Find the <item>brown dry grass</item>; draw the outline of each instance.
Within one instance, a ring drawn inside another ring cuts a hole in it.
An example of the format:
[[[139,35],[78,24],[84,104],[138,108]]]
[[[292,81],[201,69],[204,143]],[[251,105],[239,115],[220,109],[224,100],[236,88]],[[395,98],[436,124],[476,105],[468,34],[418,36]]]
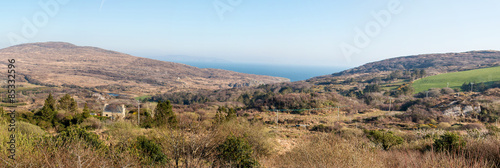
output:
[[[278,155],[263,161],[265,167],[389,167],[393,168],[400,167],[489,167],[495,167],[496,162],[495,154],[499,154],[495,150],[488,152],[484,152],[473,154],[470,152],[452,153],[428,151],[423,153],[418,150],[405,149],[385,151],[372,145],[365,139],[359,136],[354,138],[345,139],[333,134],[319,134],[317,135],[307,136],[302,139],[294,149],[281,155]],[[477,148],[472,148],[477,152],[481,152],[481,147]],[[487,146],[496,148],[500,147],[498,144]],[[486,157],[471,157],[472,156],[482,156]],[[486,158],[488,155],[491,158]],[[490,153],[487,155],[483,154]]]
[[[21,124],[24,131],[18,132],[17,161],[13,162],[7,159],[5,143],[0,143],[0,167],[147,167],[173,167],[177,165],[183,167],[213,167],[217,160],[215,148],[230,134],[245,137],[253,147],[254,155],[263,167],[397,167],[500,167],[500,139],[497,134],[487,133],[477,135],[472,132],[462,136],[467,141],[467,145],[457,152],[437,152],[427,147],[433,144],[432,137],[438,136],[444,132],[439,130],[415,131],[405,131],[393,130],[394,134],[404,138],[405,142],[389,150],[384,150],[379,146],[375,145],[366,137],[361,129],[344,127],[335,129],[332,133],[311,132],[306,129],[269,126],[256,122],[245,121],[240,118],[220,125],[205,126],[196,122],[191,123],[200,125],[182,129],[155,128],[151,129],[142,129],[129,122],[123,121],[103,125],[104,129],[94,131],[106,142],[107,148],[99,150],[87,147],[83,141],[61,144],[58,140],[40,139],[45,133],[26,123]],[[135,150],[134,145],[136,137],[144,135],[156,143],[162,146],[162,151],[171,159],[169,163],[162,165],[148,164],[144,162],[144,156]],[[10,133],[5,129],[0,129],[0,141],[7,142],[6,138]],[[6,128],[5,121],[0,121],[1,128]]]

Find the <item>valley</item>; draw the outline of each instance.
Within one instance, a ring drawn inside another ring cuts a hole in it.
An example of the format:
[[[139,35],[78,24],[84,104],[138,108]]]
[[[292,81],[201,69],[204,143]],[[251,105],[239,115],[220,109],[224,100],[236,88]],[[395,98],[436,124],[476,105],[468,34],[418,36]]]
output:
[[[499,68],[500,52],[492,51],[421,55],[396,58],[397,64],[392,59],[375,62],[334,74],[316,77],[307,80],[291,82],[284,78],[245,74],[223,70],[198,68],[180,64],[135,57],[117,52],[90,47],[81,47],[66,43],[56,43],[51,42],[19,45],[0,50],[0,58],[17,58],[17,69],[22,77],[16,82],[17,102],[13,104],[8,103],[6,86],[0,89],[3,96],[0,106],[2,127],[7,123],[6,112],[16,108],[20,142],[16,153],[30,158],[21,158],[14,164],[25,167],[28,162],[38,166],[47,165],[51,166],[76,164],[75,156],[83,158],[89,166],[108,164],[114,167],[131,166],[135,167],[150,166],[209,167],[234,164],[223,158],[226,151],[240,158],[237,164],[252,167],[364,167],[436,167],[444,165],[454,165],[460,167],[499,167],[500,127],[498,120],[500,113],[500,87]],[[125,108],[124,113],[113,112],[111,107],[121,107]],[[484,83],[473,89],[469,89],[469,82]],[[240,153],[229,150],[236,145],[246,152]],[[0,137],[7,137],[8,131],[1,129]],[[415,60],[424,60],[421,65],[410,63]],[[43,161],[49,158],[56,161],[50,164]],[[0,162],[1,165],[15,165],[11,162]],[[470,61],[456,62],[466,56]],[[440,57],[450,57],[448,62]],[[7,148],[2,144],[1,149]]]

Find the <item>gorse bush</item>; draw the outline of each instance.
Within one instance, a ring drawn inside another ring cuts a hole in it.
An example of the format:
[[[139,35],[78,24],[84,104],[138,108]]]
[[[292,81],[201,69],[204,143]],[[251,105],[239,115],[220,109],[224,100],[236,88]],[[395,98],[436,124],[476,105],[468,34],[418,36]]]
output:
[[[245,138],[241,137],[237,137],[231,134],[231,135],[227,137],[223,144],[220,145],[217,149],[219,152],[218,158],[220,158],[223,164],[226,165],[237,167],[258,167],[259,165],[258,161],[257,160],[253,158],[253,151],[251,145],[247,142]]]
[[[376,144],[381,145],[383,145],[382,146],[384,150],[388,150],[392,147],[403,143],[404,141],[404,139],[403,138],[393,134],[393,133],[389,131],[369,130],[365,130],[365,132],[370,140]]]
[[[439,138],[434,140],[434,146],[437,151],[448,151],[457,150],[464,147],[466,144],[466,143],[458,134],[450,132],[447,132]]]
[[[58,135],[54,138],[60,139],[65,143],[72,143],[77,141],[81,141],[86,142],[87,147],[92,147],[96,149],[104,149],[107,147],[102,140],[100,140],[98,135],[94,133],[90,132],[88,132],[84,129],[79,127],[72,126],[74,127],[69,127],[67,130],[63,131]]]
[[[166,163],[169,161],[167,157],[163,152],[162,154],[162,150],[161,146],[143,136],[138,136],[137,139],[136,146],[146,158],[145,162],[148,163],[152,163],[161,164]]]

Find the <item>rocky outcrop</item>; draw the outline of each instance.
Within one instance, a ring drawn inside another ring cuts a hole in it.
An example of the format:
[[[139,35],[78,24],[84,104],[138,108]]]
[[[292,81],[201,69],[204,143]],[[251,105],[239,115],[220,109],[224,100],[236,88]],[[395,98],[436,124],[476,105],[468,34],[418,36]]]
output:
[[[481,112],[481,107],[479,106],[473,106],[471,105],[463,106],[463,107],[459,105],[452,107],[447,109],[443,111],[443,114],[449,116],[463,116],[467,115],[471,113],[477,113]]]

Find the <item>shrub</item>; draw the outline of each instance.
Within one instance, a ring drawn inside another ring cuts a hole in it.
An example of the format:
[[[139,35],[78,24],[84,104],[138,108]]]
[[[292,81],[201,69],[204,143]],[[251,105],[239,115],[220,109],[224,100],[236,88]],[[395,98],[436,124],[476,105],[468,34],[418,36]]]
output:
[[[485,127],[481,124],[477,123],[470,123],[472,124],[468,124],[461,127],[466,130],[473,129],[482,129]]]
[[[458,134],[450,132],[447,132],[439,138],[434,140],[434,146],[436,150],[441,151],[450,151],[459,149],[465,146],[466,143]]]
[[[344,127],[340,129],[335,133],[338,135],[343,138],[348,140],[353,139],[353,140],[362,137],[364,137],[364,132],[360,129],[354,128]]]
[[[380,155],[379,150],[374,150],[367,145],[366,144],[366,138],[361,137],[348,140],[342,138],[334,134],[316,134],[300,138],[295,147],[281,155],[277,155],[277,157],[271,158],[266,162],[263,163],[265,167],[303,167],[307,168],[312,167],[324,167],[333,168],[340,167],[338,168],[349,167],[369,167],[373,168],[384,167],[390,167],[385,165],[384,164],[384,158]]]
[[[241,137],[237,137],[231,134],[226,139],[223,144],[219,145],[217,149],[219,153],[218,156],[221,160],[227,164],[234,167],[258,167],[259,165],[258,161],[257,160],[253,158],[253,151],[251,145],[247,142],[245,138]]]
[[[483,138],[485,139],[470,139],[468,140],[463,153],[465,153],[468,155],[469,159],[475,159],[480,160],[478,159],[486,160],[494,165],[490,167],[500,167],[500,139],[496,137],[492,136],[488,137]]]
[[[101,149],[106,147],[103,141],[98,138],[100,137],[96,134],[91,132],[87,132],[85,129],[78,127],[70,127],[64,131],[61,132],[56,138],[60,139],[65,143],[72,143],[78,141],[84,141],[89,147],[93,147],[96,149]]]
[[[138,127],[127,121],[118,121],[105,125],[106,133],[108,135],[111,137],[108,142],[114,145],[119,144],[125,142],[130,142],[131,146],[133,142],[134,144],[136,139],[139,135],[144,135],[139,133],[139,131]]]
[[[368,85],[367,85],[363,91],[364,93],[375,92],[379,92],[380,90],[380,86],[377,84],[370,84]]]
[[[490,125],[485,128],[488,130],[488,134],[493,135],[498,135],[496,134],[500,133],[500,128],[493,125]]]
[[[85,128],[90,129],[96,129],[101,127],[101,121],[99,119],[92,117],[90,118],[84,119],[80,125]]]
[[[46,134],[45,133],[45,131],[43,130],[38,126],[28,123],[21,121],[18,124],[18,129],[20,133],[25,134],[32,136],[37,136]]]
[[[383,150],[388,150],[393,146],[397,145],[402,144],[404,140],[403,138],[393,134],[392,132],[388,131],[369,130],[365,130],[365,132],[370,140],[375,143],[382,146],[385,149]]]
[[[421,129],[416,131],[416,137],[420,139],[429,139],[433,140],[437,138],[438,138],[445,133],[445,131],[438,129]]]
[[[463,124],[457,123],[453,124],[452,124],[450,128],[450,129],[457,130],[462,128],[463,126]]]
[[[442,122],[438,124],[437,127],[441,129],[446,129],[452,126],[447,122]]]
[[[430,125],[426,124],[419,124],[418,127],[418,129],[429,129],[432,127]]]
[[[426,91],[419,92],[419,93],[415,96],[419,98],[434,97],[438,97],[442,95],[443,91],[442,89],[441,89],[434,88],[430,89]]]
[[[311,128],[311,131],[326,132],[331,132],[335,129],[331,126],[326,126],[322,124],[318,125],[313,126],[313,128]]]
[[[220,106],[217,111],[214,119],[216,124],[220,124],[224,122],[229,121],[236,118],[236,109],[232,108],[229,108],[224,106]]]
[[[470,129],[466,130],[467,132],[467,137],[472,138],[478,140],[486,137],[487,133],[487,132],[480,131],[479,129]]]
[[[269,130],[266,126],[260,122],[256,122],[252,123],[247,121],[243,119],[234,119],[236,120],[227,121],[220,125],[216,125],[215,129],[217,130],[215,141],[219,144],[221,144],[232,134],[237,137],[245,137],[245,139],[252,147],[254,154],[259,157],[264,157],[269,156],[274,153],[276,143],[274,137],[273,139],[274,135],[271,131],[270,133]]]
[[[428,120],[435,118],[435,114],[431,111],[429,111],[427,107],[424,105],[414,105],[410,107],[405,114],[406,115],[407,115],[411,118],[413,122],[416,122]]]
[[[163,152],[162,154],[162,150],[161,146],[152,141],[148,139],[144,136],[141,136],[137,137],[137,143],[136,141],[137,149],[138,149],[142,152],[147,159],[146,162],[151,163],[167,163],[168,161],[167,157]]]
[[[441,94],[450,94],[456,92],[452,89],[450,88],[445,87],[447,88],[442,88],[441,90]]]

